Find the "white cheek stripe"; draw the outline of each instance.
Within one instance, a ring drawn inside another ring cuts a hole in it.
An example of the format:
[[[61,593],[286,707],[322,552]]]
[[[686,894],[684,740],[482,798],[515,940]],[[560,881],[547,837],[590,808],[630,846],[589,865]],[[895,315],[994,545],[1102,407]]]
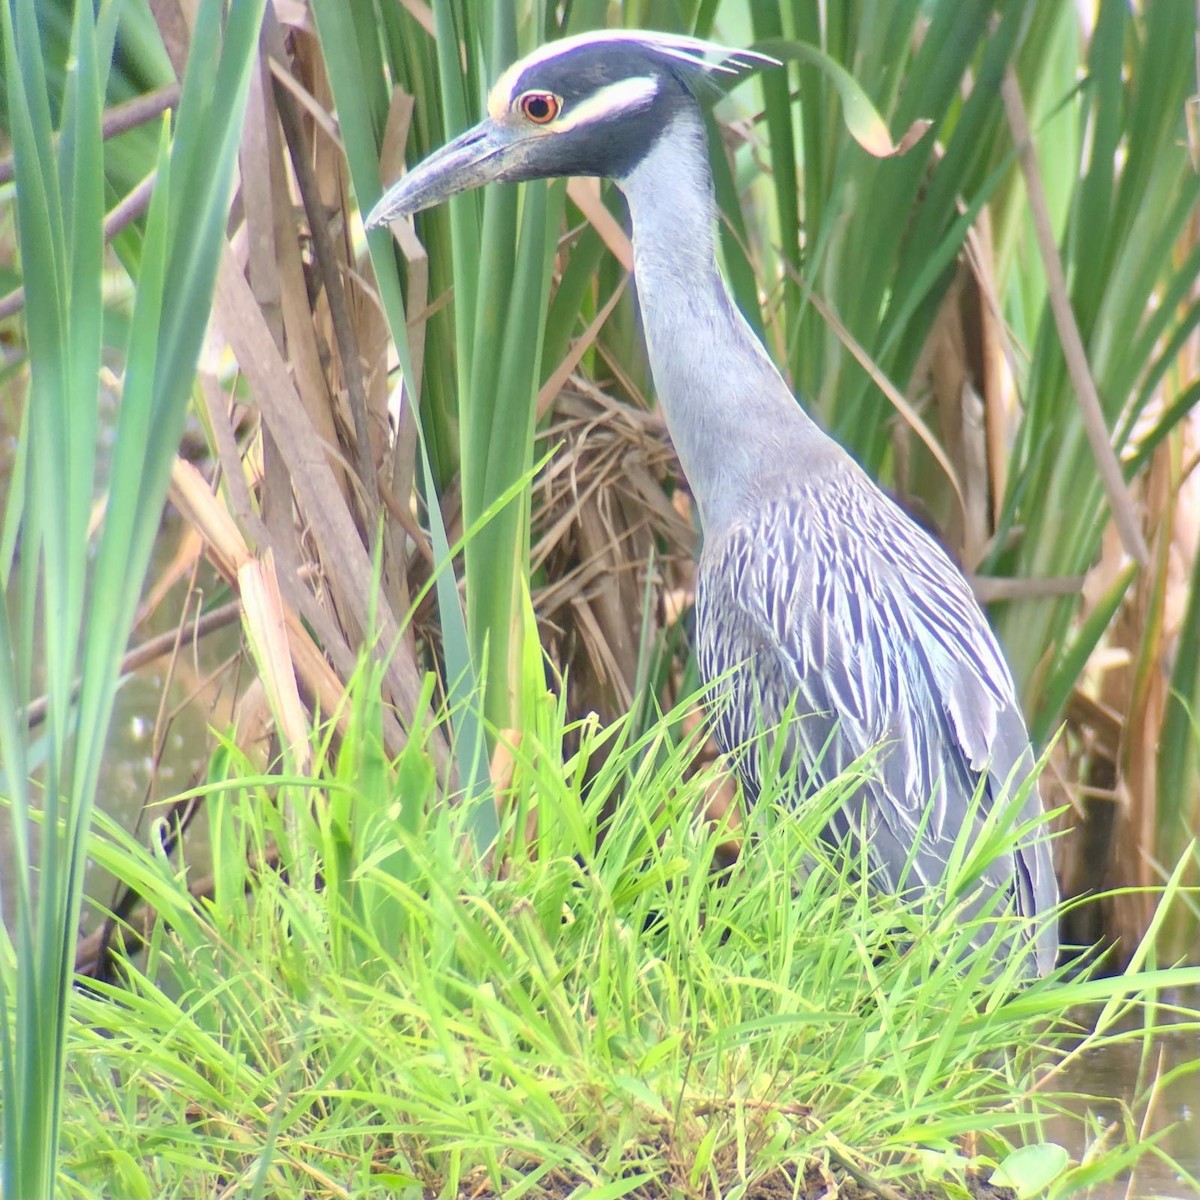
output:
[[[563,117],[542,127],[530,125],[530,131],[539,128],[546,134],[568,132],[592,121],[637,107],[651,100],[657,92],[657,81],[652,77],[633,77],[610,84],[585,100],[571,107]],[[516,97],[509,95],[516,78],[509,80],[508,75],[519,73],[510,70],[491,91],[488,101],[488,109],[491,119],[496,122],[520,121],[510,108]],[[523,70],[524,64],[518,64]]]
[[[657,92],[657,80],[652,77],[632,77],[607,86],[573,107],[562,117],[546,127],[548,133],[565,133],[592,122],[643,106],[653,99]]]

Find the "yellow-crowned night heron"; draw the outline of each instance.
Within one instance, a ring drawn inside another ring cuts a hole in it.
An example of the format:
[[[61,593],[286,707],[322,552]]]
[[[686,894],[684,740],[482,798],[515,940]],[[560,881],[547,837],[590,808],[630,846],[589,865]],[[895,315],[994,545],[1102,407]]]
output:
[[[486,118],[411,170],[369,213],[367,227],[379,226],[487,182],[581,175],[611,177],[626,197],[631,215],[637,289],[654,381],[681,464],[698,505],[705,538],[697,585],[696,625],[701,676],[716,689],[718,741],[736,760],[749,800],[759,795],[759,733],[787,721],[783,763],[796,800],[880,746],[872,776],[835,817],[831,834],[842,839],[865,834],[868,860],[882,887],[918,892],[941,877],[957,838],[979,832],[997,804],[1029,774],[1033,759],[1008,666],[965,580],[947,557],[804,412],[732,301],[718,269],[714,249],[715,207],[704,125],[693,87],[707,71],[737,69],[755,60],[694,39],[656,34],[600,33],[554,42],[512,66],[491,91]],[[1039,834],[1025,834],[983,877],[979,905],[1036,917],[1056,904],[1057,888],[1047,847]],[[1052,968],[1058,945],[1052,921],[1043,920],[1032,958],[1039,974]],[[1041,813],[1036,789],[1031,788],[1018,824]]]

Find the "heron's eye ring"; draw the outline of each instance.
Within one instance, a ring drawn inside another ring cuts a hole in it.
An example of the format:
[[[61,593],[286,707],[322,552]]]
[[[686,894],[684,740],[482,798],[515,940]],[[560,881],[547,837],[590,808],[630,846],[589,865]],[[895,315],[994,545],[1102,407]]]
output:
[[[520,96],[518,100],[518,106],[522,115],[533,124],[546,125],[555,120],[561,112],[562,104],[561,98],[552,93],[543,91],[529,91]]]

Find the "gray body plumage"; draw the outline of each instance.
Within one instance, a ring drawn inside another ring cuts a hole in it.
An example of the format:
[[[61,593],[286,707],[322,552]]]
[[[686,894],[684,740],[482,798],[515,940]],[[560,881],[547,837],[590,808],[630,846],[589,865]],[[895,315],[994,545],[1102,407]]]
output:
[[[787,798],[795,802],[877,751],[855,796],[834,817],[829,831],[838,843],[865,835],[867,858],[881,886],[918,895],[941,879],[966,822],[979,832],[994,802],[1011,794],[1033,767],[1029,743],[1005,665],[964,581],[937,546],[849,463],[833,476],[773,497],[704,547],[697,588],[697,634],[701,676],[712,685],[719,742],[735,758],[748,795],[758,795],[764,731],[785,730],[781,769]],[[994,859],[984,880],[984,903],[1000,890],[1018,914],[1035,915],[1053,899],[1053,884],[1045,856],[1032,847]],[[1051,967],[1057,943],[1045,933],[1039,970]],[[1038,813],[1036,790],[1022,817]]]
[[[688,39],[596,35],[557,43],[516,64],[492,90],[489,118],[430,158],[385,196],[367,221],[375,225],[487,181],[592,173],[614,178],[630,205],[638,295],[655,387],[685,474],[698,504],[704,536],[695,607],[699,665],[715,706],[718,741],[735,762],[751,802],[760,793],[760,735],[788,717],[780,776],[793,803],[872,752],[873,773],[833,820],[830,834],[842,840],[863,831],[872,875],[882,887],[920,893],[940,879],[957,838],[973,835],[1032,769],[1032,755],[1010,672],[968,585],[947,557],[804,412],[731,299],[716,263],[713,189],[702,117],[691,90],[705,47]],[[981,883],[978,905],[1035,917],[1054,907],[1058,893],[1047,844],[1036,835],[995,860]],[[1052,921],[1043,921],[1034,957],[1039,974],[1053,967],[1058,943]],[[1019,823],[1041,813],[1037,790],[1030,788]]]

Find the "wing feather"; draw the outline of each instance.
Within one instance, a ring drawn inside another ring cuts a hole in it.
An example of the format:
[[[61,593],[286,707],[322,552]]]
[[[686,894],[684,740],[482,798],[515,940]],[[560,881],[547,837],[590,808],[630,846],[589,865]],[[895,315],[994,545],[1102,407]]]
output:
[[[982,825],[992,805],[1029,774],[1033,762],[1010,671],[963,577],[936,544],[854,468],[854,473],[795,490],[763,505],[753,520],[734,526],[704,550],[697,595],[700,672],[716,692],[718,740],[735,758],[752,800],[760,789],[756,733],[780,725],[795,704],[784,747],[786,777],[796,802],[878,748],[874,774],[834,821],[833,836],[848,837],[865,821],[870,860],[893,890],[907,869],[918,886],[938,879],[966,819]],[[1056,888],[1047,850],[1042,842],[994,864],[992,886],[1010,892],[1019,912],[1035,913],[1055,902]],[[1033,817],[1041,804],[1034,789],[1022,817]],[[972,811],[971,799],[984,779],[983,804]],[[1038,953],[1052,962],[1055,949],[1047,943]]]

